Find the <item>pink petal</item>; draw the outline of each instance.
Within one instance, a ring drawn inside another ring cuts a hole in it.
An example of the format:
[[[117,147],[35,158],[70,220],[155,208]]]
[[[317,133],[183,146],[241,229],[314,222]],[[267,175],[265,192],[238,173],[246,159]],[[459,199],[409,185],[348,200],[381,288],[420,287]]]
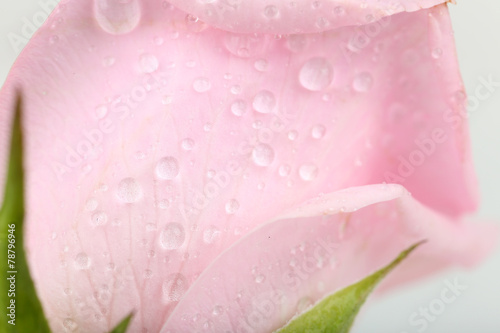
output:
[[[19,57],[0,95],[0,166],[4,168],[15,87],[23,87],[27,149],[27,240],[32,271],[52,328],[57,331],[77,326],[81,331],[106,332],[133,309],[137,311],[131,330],[158,331],[189,287],[221,253],[264,223],[316,196],[351,187],[388,182],[400,182],[427,208],[450,218],[448,228],[461,228],[455,218],[476,208],[476,187],[472,170],[465,117],[461,117],[464,94],[457,67],[448,13],[445,4],[415,13],[402,13],[380,23],[378,32],[362,42],[370,27],[348,27],[319,34],[281,36],[261,35],[239,35],[215,29],[160,1],[114,3],[111,11],[84,1],[68,1],[60,5]],[[458,245],[476,240],[472,231],[469,238],[456,240]]]
[[[293,317],[328,294],[343,288],[383,267],[406,248],[420,240],[427,239],[428,243],[423,245],[405,261],[405,267],[401,267],[391,274],[391,280],[400,280],[415,272],[421,273],[421,263],[425,262],[426,273],[446,268],[449,264],[470,265],[493,249],[497,231],[491,226],[479,228],[465,221],[450,223],[449,219],[430,210],[416,201],[400,185],[370,185],[339,191],[316,198],[254,231],[229,248],[206,269],[176,308],[163,328],[163,333],[208,331],[213,332],[271,332],[283,326]]]
[[[189,13],[192,20],[200,19],[215,27],[229,31],[243,33],[262,33],[287,34],[321,32],[341,27],[372,23],[384,17],[403,12],[411,12],[448,2],[445,0],[342,0],[318,1],[314,0],[300,1],[278,0],[274,1],[254,1],[232,0],[219,1],[205,0],[171,0],[170,3]]]

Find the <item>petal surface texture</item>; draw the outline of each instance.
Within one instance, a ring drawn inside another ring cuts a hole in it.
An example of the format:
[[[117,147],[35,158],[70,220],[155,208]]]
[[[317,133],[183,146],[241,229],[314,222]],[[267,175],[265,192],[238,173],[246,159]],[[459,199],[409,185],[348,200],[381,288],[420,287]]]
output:
[[[447,5],[392,15],[364,26],[348,26],[319,33],[290,35],[232,33],[212,26],[164,1],[63,1],[29,43],[14,66],[0,94],[0,167],[5,163],[15,89],[23,90],[27,172],[27,243],[34,279],[53,331],[106,332],[134,309],[133,332],[181,331],[204,325],[214,332],[239,328],[261,294],[279,291],[292,303],[274,312],[263,325],[272,330],[287,322],[301,304],[307,304],[385,265],[412,242],[426,238],[430,242],[414,256],[415,277],[454,264],[472,265],[486,253],[494,234],[487,226],[470,224],[461,217],[477,208],[477,197],[464,110],[465,94],[458,70]],[[279,274],[289,271],[290,251],[304,242],[304,251],[312,251],[322,235],[339,246],[334,255],[316,263],[310,285],[291,277],[299,284],[293,289]],[[387,2],[366,1],[368,8],[354,11],[353,18],[386,8]],[[432,1],[406,1],[408,12],[437,3]],[[259,327],[245,319],[250,328]]]

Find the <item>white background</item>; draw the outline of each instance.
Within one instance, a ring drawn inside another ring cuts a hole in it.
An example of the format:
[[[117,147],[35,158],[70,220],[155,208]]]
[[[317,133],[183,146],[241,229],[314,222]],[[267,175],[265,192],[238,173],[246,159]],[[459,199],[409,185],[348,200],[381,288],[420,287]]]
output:
[[[384,297],[371,300],[369,306],[365,307],[354,328],[352,333],[417,333],[419,327],[411,326],[408,320],[411,314],[421,307],[427,307],[434,300],[440,297],[440,293],[445,287],[444,280],[457,278],[460,283],[469,287],[454,302],[446,306],[445,311],[420,332],[437,333],[500,333],[500,247],[497,247],[496,253],[476,269],[470,272],[450,271]],[[458,5],[449,5],[454,28],[460,65],[464,81],[469,93],[473,92],[478,83],[479,77],[487,77],[491,74],[500,83],[500,0],[459,0]],[[482,201],[479,216],[500,220],[500,176],[498,172],[500,168],[500,88],[471,114],[470,123],[475,163],[481,187]],[[23,16],[29,18],[41,10],[38,0],[23,0],[7,1],[3,0],[0,4],[0,80],[2,84],[17,55],[6,38],[9,32],[20,34]]]

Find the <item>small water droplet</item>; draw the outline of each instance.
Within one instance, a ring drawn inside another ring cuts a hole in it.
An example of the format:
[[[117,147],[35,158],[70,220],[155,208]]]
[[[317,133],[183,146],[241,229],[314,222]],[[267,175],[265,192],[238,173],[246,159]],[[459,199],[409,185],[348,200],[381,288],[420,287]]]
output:
[[[287,136],[289,140],[293,141],[297,139],[298,137],[298,132],[296,130],[292,130],[288,132]]]
[[[102,211],[98,211],[91,215],[91,224],[96,227],[99,226],[105,225],[107,223],[108,219],[108,217],[106,213]]]
[[[106,105],[101,105],[95,108],[95,114],[98,119],[102,119],[103,118],[107,115],[108,109]]]
[[[317,176],[318,172],[318,169],[316,165],[310,164],[304,164],[306,165],[302,165],[299,169],[299,175],[302,180],[306,181],[310,181],[314,180]]]
[[[220,237],[221,232],[220,231],[217,227],[213,226],[209,226],[203,233],[203,241],[207,244],[212,244],[217,241]]]
[[[53,45],[54,44],[58,42],[59,41],[59,37],[57,35],[53,35],[49,37],[49,44]]]
[[[110,67],[114,65],[116,61],[116,58],[110,56],[103,58],[102,65],[105,67]]]
[[[373,84],[373,78],[370,73],[366,72],[363,72],[356,75],[353,82],[353,89],[358,92],[366,92],[371,89],[371,88]]]
[[[173,100],[173,96],[169,95],[164,95],[166,96],[163,96],[161,101],[163,105],[167,105],[171,104]]]
[[[226,33],[224,40],[225,47],[230,53],[238,57],[247,58],[256,56],[264,52],[267,48],[269,37],[268,35],[248,34]]]
[[[176,158],[169,156],[161,159],[160,159],[156,165],[155,170],[156,175],[159,179],[166,180],[171,180],[175,178],[179,173],[179,164]]]
[[[91,262],[89,258],[86,253],[82,252],[80,253],[78,253],[75,258],[75,267],[82,270],[87,269],[90,267]]]
[[[281,177],[286,177],[290,175],[291,171],[291,166],[287,164],[285,164],[280,166],[278,172]]]
[[[98,205],[98,201],[94,198],[90,198],[85,204],[85,210],[89,212],[95,211],[97,209]]]
[[[256,276],[255,281],[257,283],[261,283],[265,281],[265,276],[261,274],[260,274]]]
[[[160,244],[164,249],[169,250],[175,250],[181,247],[185,240],[185,229],[181,224],[177,223],[168,223],[162,231],[160,235]]]
[[[322,125],[317,125],[312,128],[311,134],[314,139],[321,139],[324,135],[326,131],[326,128]]]
[[[213,316],[217,316],[221,315],[224,311],[223,307],[219,305],[216,305],[213,309],[212,314]]]
[[[257,166],[268,166],[273,162],[275,153],[272,147],[266,144],[261,143],[254,147],[253,151],[252,152],[252,158],[254,162]]]
[[[247,102],[242,99],[237,99],[239,100],[235,100],[231,105],[231,111],[234,115],[239,116],[241,116],[245,114],[247,110]]]
[[[200,77],[196,79],[195,79],[193,83],[193,88],[196,92],[201,93],[203,93],[209,91],[211,87],[211,83],[209,79],[205,77]]]
[[[180,300],[188,288],[188,282],[186,278],[182,274],[176,273],[177,274],[172,274],[168,276],[162,285],[163,299],[165,303],[176,302]]]
[[[73,332],[77,330],[78,328],[78,324],[73,320],[69,318],[67,318],[63,320],[63,327],[68,331]]]
[[[226,203],[225,208],[226,213],[230,215],[235,214],[238,210],[240,206],[239,202],[233,198]]]
[[[147,73],[151,73],[155,72],[158,68],[159,66],[159,62],[156,56],[153,55],[148,53],[144,53],[146,54],[141,55],[139,59],[139,64],[142,71],[142,72]]]
[[[254,66],[255,69],[260,72],[264,72],[267,71],[268,67],[268,61],[264,59],[259,59],[255,61]]]
[[[142,198],[143,194],[142,188],[136,180],[132,178],[124,178],[118,185],[117,196],[122,202],[127,203],[134,203],[138,201]]]
[[[160,36],[156,36],[154,39],[154,41],[155,45],[160,46],[164,43],[164,39]]]
[[[271,91],[265,90],[260,90],[256,95],[253,100],[253,104],[252,102],[253,107],[257,112],[267,114],[267,113],[271,113],[274,109],[276,105],[276,100],[275,96]]]
[[[290,35],[287,37],[286,44],[287,48],[292,52],[297,53],[302,51],[306,48],[307,44],[307,37],[303,35],[299,34],[295,35]]]
[[[264,16],[269,19],[277,17],[279,13],[279,11],[277,7],[273,5],[269,5],[264,8]]]
[[[303,65],[299,73],[299,81],[302,86],[307,89],[313,91],[319,91],[329,86],[332,82],[334,73],[333,68],[330,62],[325,58],[320,57],[316,57],[309,60]]]
[[[189,138],[186,138],[181,141],[181,145],[182,149],[187,150],[185,151],[190,151],[194,148],[195,144],[195,141],[193,139]]]
[[[434,59],[437,59],[441,57],[443,52],[441,48],[435,48],[433,49],[431,54]]]

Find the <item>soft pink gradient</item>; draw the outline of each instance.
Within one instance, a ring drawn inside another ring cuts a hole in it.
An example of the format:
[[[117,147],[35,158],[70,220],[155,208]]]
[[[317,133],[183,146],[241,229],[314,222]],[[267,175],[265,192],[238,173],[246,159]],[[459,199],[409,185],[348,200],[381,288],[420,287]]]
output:
[[[467,125],[462,114],[465,102],[446,5],[385,17],[382,21],[356,27],[365,18],[392,14],[386,1],[368,1],[361,11],[357,0],[344,5],[345,18],[330,17],[334,30],[298,35],[277,35],[282,32],[314,31],[312,14],[297,22],[290,16],[264,30],[273,34],[240,34],[217,29],[162,1],[133,0],[124,5],[116,1],[63,1],[19,57],[0,94],[0,167],[5,167],[15,88],[23,90],[27,183],[27,244],[31,269],[45,310],[54,331],[104,332],[110,329],[131,311],[136,311],[130,332],[184,332],[205,329],[209,332],[261,332],[282,327],[293,315],[330,293],[352,283],[384,265],[416,240],[429,239],[392,277],[398,283],[454,265],[472,266],[488,253],[497,234],[489,225],[471,223],[462,217],[477,208],[477,190],[471,162]],[[246,24],[234,30],[249,31],[262,9],[241,7],[233,18]],[[433,5],[440,1],[405,1],[407,12]],[[203,9],[192,0],[178,3],[194,14]],[[223,29],[232,29],[232,23],[207,17],[207,22]],[[276,2],[284,9],[288,1]]]

